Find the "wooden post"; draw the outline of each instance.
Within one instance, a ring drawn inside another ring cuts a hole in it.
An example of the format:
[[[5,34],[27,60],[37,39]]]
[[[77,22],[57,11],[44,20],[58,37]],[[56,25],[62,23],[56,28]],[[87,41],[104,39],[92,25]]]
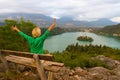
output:
[[[49,71],[48,74],[48,80],[53,80],[53,72]]]
[[[8,71],[9,73],[9,69],[7,61],[3,56],[2,58],[2,54],[0,50],[0,58],[4,65],[7,73]]]
[[[35,60],[36,67],[39,75],[41,79],[42,80],[47,80],[43,67],[41,61],[40,62],[39,58],[37,54],[34,54],[33,57]]]

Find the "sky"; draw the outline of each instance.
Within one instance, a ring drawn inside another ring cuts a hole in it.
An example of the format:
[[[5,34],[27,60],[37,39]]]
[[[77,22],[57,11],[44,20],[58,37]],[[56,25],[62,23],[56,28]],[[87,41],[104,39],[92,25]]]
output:
[[[54,18],[58,18],[65,17],[65,16],[73,18],[75,20],[81,20],[92,21],[102,18],[106,18],[116,22],[120,22],[120,0],[0,0],[0,14],[15,12],[20,13],[18,12],[22,13],[20,12],[29,13],[37,13],[49,16]]]

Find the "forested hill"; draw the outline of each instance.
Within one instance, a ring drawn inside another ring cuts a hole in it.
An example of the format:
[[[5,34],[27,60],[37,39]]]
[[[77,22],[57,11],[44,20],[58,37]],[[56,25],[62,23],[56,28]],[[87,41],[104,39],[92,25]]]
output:
[[[106,26],[103,28],[97,31],[97,33],[103,34],[107,34],[115,36],[120,36],[120,24],[116,24],[118,25],[114,25]]]

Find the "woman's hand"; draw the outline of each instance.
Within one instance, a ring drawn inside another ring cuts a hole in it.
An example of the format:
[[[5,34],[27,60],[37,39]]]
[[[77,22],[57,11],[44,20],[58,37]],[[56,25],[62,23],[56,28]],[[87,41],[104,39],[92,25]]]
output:
[[[14,32],[15,31],[19,32],[20,31],[16,26],[12,26],[11,28]]]
[[[49,26],[48,30],[51,31],[56,25],[56,19],[55,17],[53,23]]]

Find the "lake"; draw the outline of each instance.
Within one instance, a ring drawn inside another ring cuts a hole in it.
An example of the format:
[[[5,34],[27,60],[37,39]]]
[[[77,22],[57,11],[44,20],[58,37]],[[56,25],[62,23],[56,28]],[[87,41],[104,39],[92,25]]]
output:
[[[113,37],[109,37],[95,34],[94,33],[86,32],[67,32],[62,34],[61,34],[53,36],[52,36],[47,39],[46,40],[44,44],[44,49],[48,50],[49,52],[60,51],[60,52],[64,50],[68,45],[73,44],[79,43],[79,45],[87,45],[91,44],[96,45],[104,45],[114,48],[119,48],[120,50],[120,40],[117,39]],[[92,42],[78,41],[77,38],[79,36],[83,36],[81,35],[86,35],[93,38],[95,40]]]

